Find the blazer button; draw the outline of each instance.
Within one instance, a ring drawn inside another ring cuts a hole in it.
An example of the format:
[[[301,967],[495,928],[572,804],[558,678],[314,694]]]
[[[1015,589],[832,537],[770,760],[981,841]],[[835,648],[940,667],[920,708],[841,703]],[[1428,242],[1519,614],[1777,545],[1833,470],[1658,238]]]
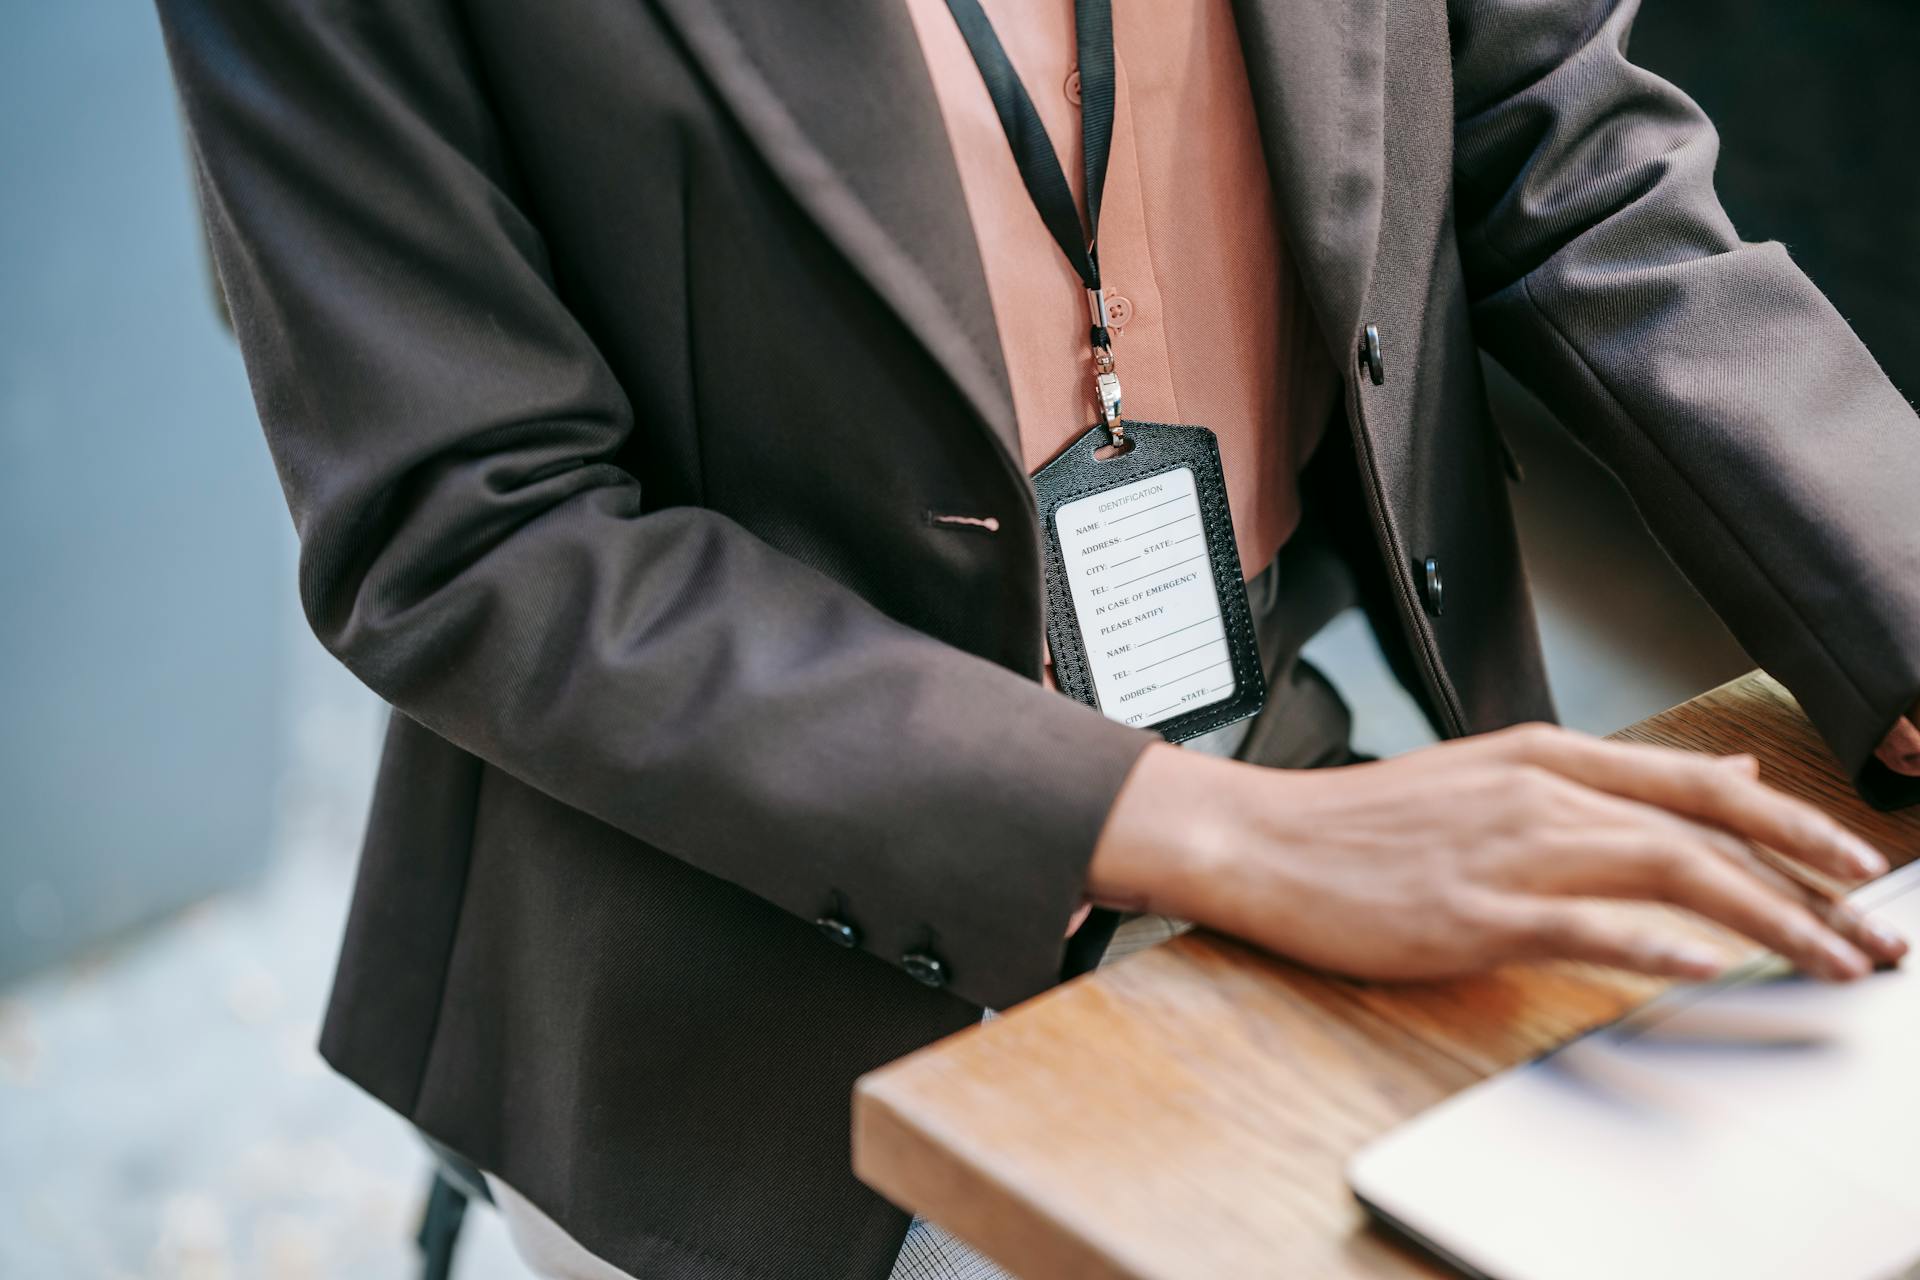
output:
[[[1367,372],[1373,384],[1380,385],[1384,384],[1384,369],[1379,332],[1377,325],[1368,324],[1364,329],[1359,351],[1359,362]]]
[[[821,916],[815,923],[820,932],[830,941],[841,947],[852,948],[859,946],[860,934],[856,927],[844,920],[834,916]]]
[[[1424,562],[1425,585],[1424,590],[1426,611],[1432,616],[1437,617],[1443,613],[1443,598],[1444,584],[1438,560],[1429,556]]]
[[[940,988],[947,984],[948,978],[947,967],[941,959],[929,952],[917,951],[908,953],[902,959],[902,966],[911,977],[930,988]]]

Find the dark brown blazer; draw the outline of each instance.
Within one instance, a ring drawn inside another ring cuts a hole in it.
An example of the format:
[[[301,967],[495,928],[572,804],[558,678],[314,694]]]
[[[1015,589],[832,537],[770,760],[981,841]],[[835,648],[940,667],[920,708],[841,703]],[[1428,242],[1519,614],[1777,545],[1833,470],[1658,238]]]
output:
[[[319,638],[396,709],[322,1049],[335,1065],[421,1127],[519,1188],[595,1251],[640,1277],[884,1277],[906,1221],[848,1174],[848,1088],[857,1074],[1059,980],[1065,925],[1107,807],[1147,737],[1041,688],[1037,526],[981,266],[917,40],[897,0],[158,0],[200,165],[220,270],[302,546],[300,592]],[[1440,728],[1457,735],[1551,714],[1477,355],[1490,349],[1620,475],[1668,550],[1760,662],[1791,686],[1851,771],[1920,688],[1920,446],[1913,412],[1779,244],[1742,244],[1711,192],[1716,137],[1689,99],[1623,57],[1633,4],[1574,0],[1245,0],[1236,5],[1279,210],[1346,394],[1309,498],[1338,524],[1384,640]],[[938,960],[938,990],[902,971],[906,955]],[[858,947],[834,946],[813,921],[850,922]],[[930,512],[997,518],[999,531],[932,521]],[[1357,357],[1369,326],[1379,337],[1379,368]]]

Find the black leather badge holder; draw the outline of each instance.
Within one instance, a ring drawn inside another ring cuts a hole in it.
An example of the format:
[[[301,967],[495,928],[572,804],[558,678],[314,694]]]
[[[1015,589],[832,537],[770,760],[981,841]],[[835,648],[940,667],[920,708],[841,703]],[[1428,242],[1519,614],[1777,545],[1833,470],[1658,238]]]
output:
[[[1093,427],[1032,476],[1044,533],[1047,631],[1056,682],[1063,691],[1114,719],[1154,730],[1171,743],[1183,741],[1256,714],[1264,702],[1265,685],[1237,550],[1216,438],[1204,427],[1127,422],[1123,430],[1132,447],[1102,460],[1096,452],[1111,441],[1106,426]]]

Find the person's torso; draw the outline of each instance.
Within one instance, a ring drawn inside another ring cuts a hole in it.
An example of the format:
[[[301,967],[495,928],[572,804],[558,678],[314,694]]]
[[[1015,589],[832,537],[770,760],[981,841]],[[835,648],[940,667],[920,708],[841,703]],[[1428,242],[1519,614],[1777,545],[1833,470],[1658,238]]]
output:
[[[636,475],[649,510],[700,505],[741,524],[770,549],[846,585],[893,619],[1037,678],[1042,618],[1037,520],[991,295],[927,63],[901,0],[766,4],[742,0],[463,0],[458,17],[490,97],[490,118],[445,122],[505,152],[516,203],[569,311],[617,376],[636,423],[629,447],[608,461]],[[324,1039],[329,1061],[428,1130],[543,1201],[599,1251],[623,1240],[636,1269],[671,1243],[692,1274],[737,1275],[711,1258],[780,1259],[766,1274],[884,1274],[904,1220],[857,1184],[846,1167],[847,1098],[855,1076],[969,1021],[966,1005],[820,942],[812,926],[552,799],[401,716],[390,740]],[[1444,0],[1241,0],[1233,6],[1284,248],[1335,363],[1341,406],[1316,457],[1345,469],[1306,483],[1302,500],[1355,518],[1348,549],[1415,686],[1449,732],[1539,715],[1545,699],[1451,231],[1449,50]],[[1415,569],[1429,557],[1447,566],[1445,615],[1424,606]],[[1383,337],[1384,373],[1376,383],[1352,357],[1366,325]],[[544,1031],[516,1040],[495,1012],[509,1007]]]

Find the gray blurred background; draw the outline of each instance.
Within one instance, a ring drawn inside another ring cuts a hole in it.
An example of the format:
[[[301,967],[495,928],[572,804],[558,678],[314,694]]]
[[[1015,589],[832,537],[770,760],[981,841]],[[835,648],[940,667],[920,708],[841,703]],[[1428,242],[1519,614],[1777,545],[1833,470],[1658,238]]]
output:
[[[325,1071],[312,1048],[343,911],[384,712],[311,641],[293,597],[293,540],[232,341],[224,331],[204,259],[177,114],[151,9],[133,0],[15,1],[0,56],[0,916],[0,1277],[399,1277],[413,1273],[410,1237],[427,1163],[405,1126]],[[1723,130],[1722,193],[1747,239],[1781,238],[1847,314],[1910,397],[1920,382],[1920,168],[1911,164],[1920,6],[1901,0],[1649,0],[1634,53],[1699,97]],[[1692,695],[1750,665],[1648,541],[1613,484],[1494,369],[1500,413],[1528,474],[1516,489],[1559,703],[1569,724],[1603,733]],[[1310,650],[1355,703],[1363,748],[1398,752],[1428,739],[1418,714],[1386,677],[1357,617],[1344,618]],[[470,1226],[457,1274],[472,1279],[520,1275],[496,1221],[483,1211]]]

